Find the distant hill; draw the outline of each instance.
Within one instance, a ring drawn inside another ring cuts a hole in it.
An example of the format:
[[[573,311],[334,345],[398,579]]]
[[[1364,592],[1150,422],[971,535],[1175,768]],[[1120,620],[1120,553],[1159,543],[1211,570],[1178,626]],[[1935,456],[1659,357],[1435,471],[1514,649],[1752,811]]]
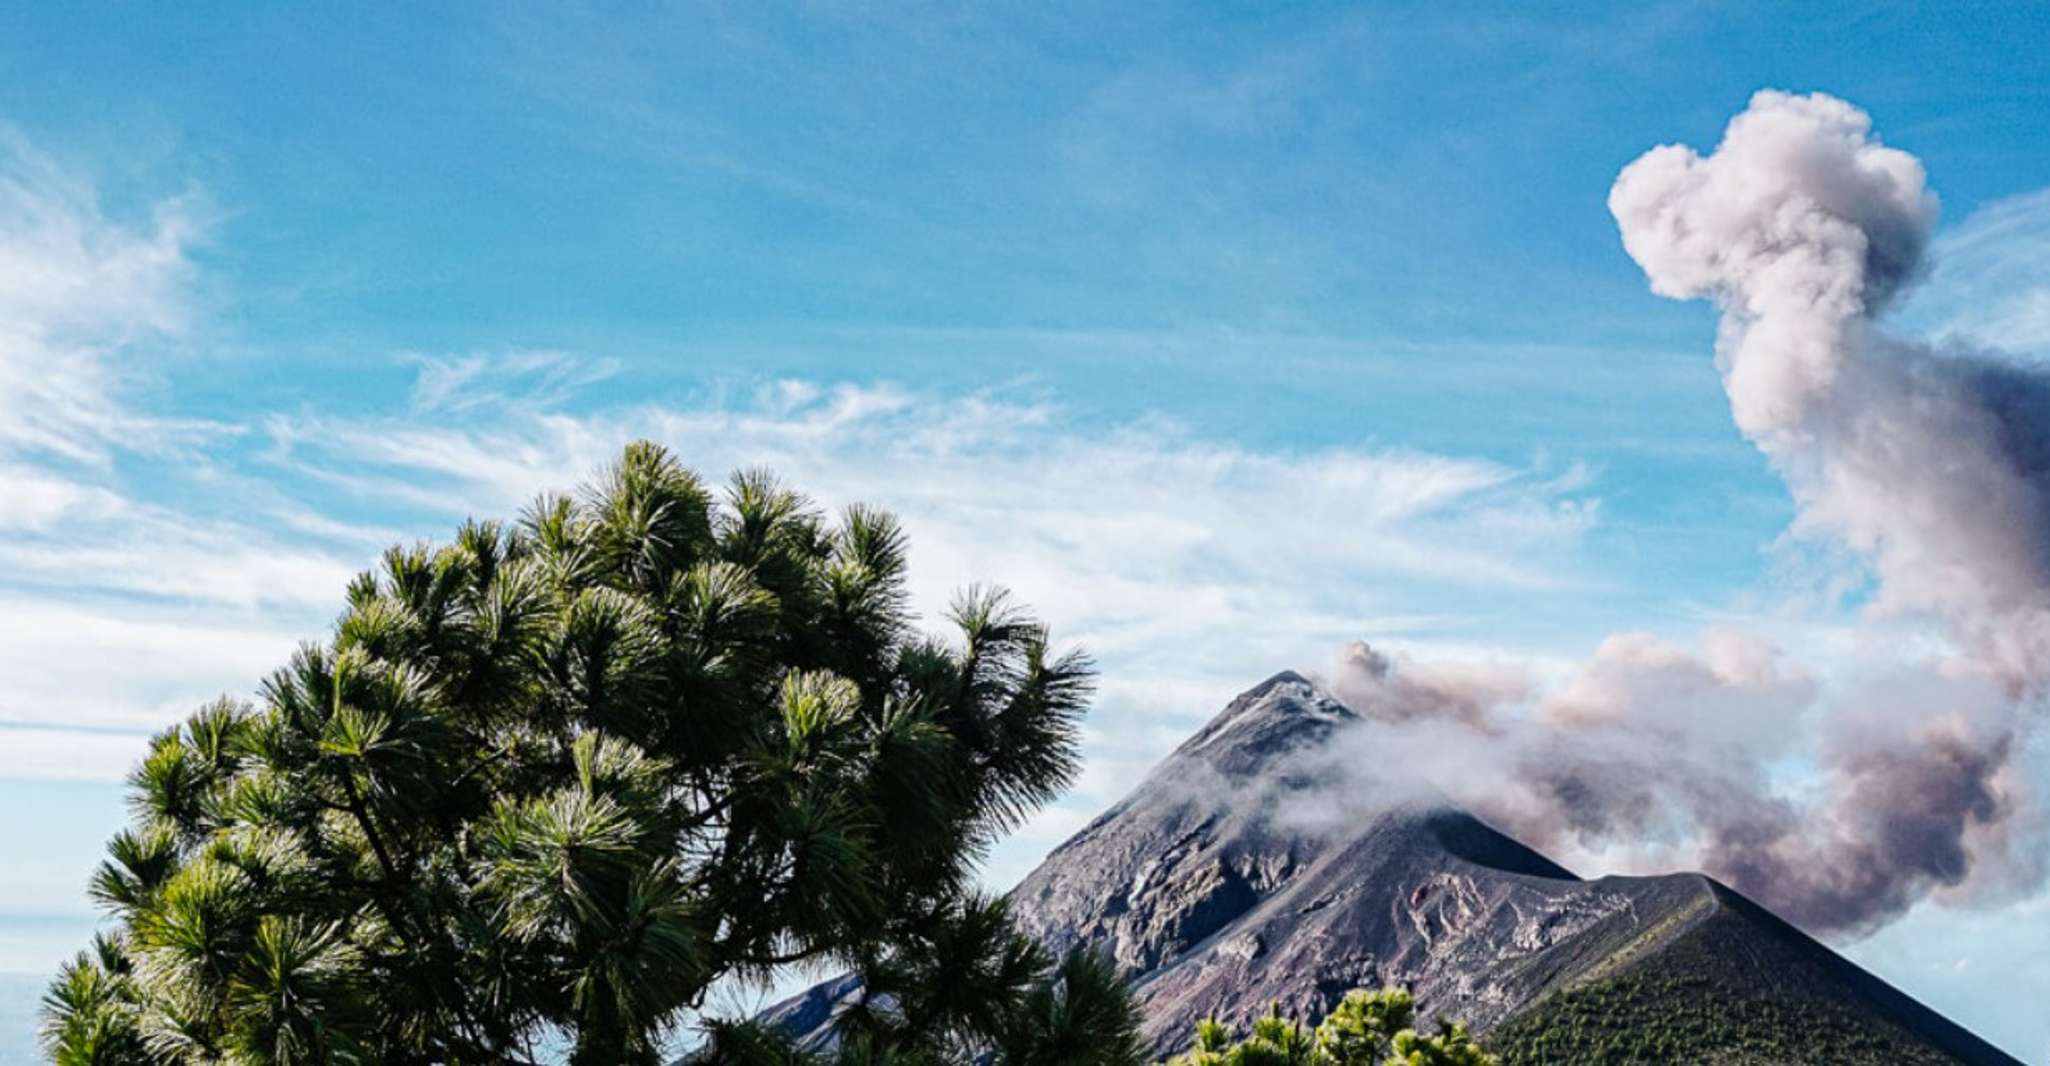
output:
[[[1196,1021],[1211,1014],[1242,1024],[1272,1005],[1314,1020],[1351,988],[1399,985],[1413,990],[1424,1014],[1466,1020],[1507,1063],[1713,1063],[1731,1066],[1951,1063],[2019,1066],[2014,1059],[1881,981],[1718,882],[1698,874],[1585,880],[1428,793],[1334,824],[1305,825],[1288,813],[1318,786],[1302,757],[1341,729],[1374,729],[1301,676],[1284,672],[1240,696],[1151,773],[1130,795],[1058,848],[1012,892],[1013,914],[1023,929],[1059,951],[1079,942],[1110,953],[1146,1011],[1146,1035],[1162,1055],[1181,1049]],[[828,1040],[833,1009],[857,987],[844,977],[771,1009],[771,1018],[816,1040]]]

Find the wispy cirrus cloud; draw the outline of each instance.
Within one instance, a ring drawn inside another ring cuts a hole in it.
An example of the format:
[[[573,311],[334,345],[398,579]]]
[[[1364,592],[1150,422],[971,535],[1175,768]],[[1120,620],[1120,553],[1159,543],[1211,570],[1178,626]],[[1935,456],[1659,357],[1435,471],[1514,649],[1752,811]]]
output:
[[[373,548],[364,533],[442,536],[464,515],[511,516],[538,491],[571,487],[637,437],[659,440],[715,481],[738,467],[769,466],[831,508],[861,500],[896,509],[915,540],[914,597],[928,617],[940,613],[953,591],[976,580],[1008,583],[1070,638],[1115,664],[1105,689],[1106,725],[1092,733],[1094,765],[1078,804],[1112,800],[1130,769],[1155,759],[1181,729],[1254,676],[1298,661],[1358,632],[1456,641],[1464,623],[1456,607],[1423,609],[1416,588],[1452,585],[1478,595],[1545,594],[1575,582],[1575,548],[1600,515],[1584,469],[1539,470],[1392,448],[1265,450],[1208,441],[1165,419],[1092,426],[1043,395],[927,393],[895,385],[774,381],[739,396],[569,413],[509,393],[484,406],[456,397],[469,381],[554,391],[563,378],[521,373],[526,355],[427,386],[451,391],[432,417],[348,418],[305,412],[269,416],[271,446],[258,466],[236,472],[248,481],[322,486],[323,509],[268,516],[259,528],[207,513],[153,508],[105,491],[64,506],[61,519],[0,546],[31,598],[22,654],[52,657],[40,673],[53,683],[13,719],[48,726],[64,721],[33,709],[90,673],[33,632],[66,632],[131,664],[122,686],[87,685],[90,725],[162,724],[180,711],[163,692],[197,698],[207,656],[138,616],[195,601],[223,628],[194,632],[246,691],[288,644],[279,625],[313,622]],[[42,596],[96,589],[112,597],[60,619]],[[101,534],[59,549],[53,536],[119,524],[132,530],[126,542]],[[397,507],[403,519],[365,527],[356,514]],[[445,373],[442,363],[417,360],[423,379]],[[263,620],[238,632],[236,618]]]
[[[48,597],[10,593],[0,596],[0,675],[7,679],[0,691],[0,722],[17,727],[151,732],[172,724],[205,701],[225,693],[247,693],[284,661],[298,639],[316,636],[319,616],[284,617],[256,612],[153,605],[94,597]],[[30,758],[17,751],[0,762],[0,777],[43,777]],[[117,780],[129,767],[124,761],[98,766],[100,779]]]
[[[44,781],[106,781],[108,766],[134,765],[146,754],[150,734],[133,730],[96,731],[42,727],[16,727],[0,725],[0,777]]]
[[[770,466],[831,505],[861,500],[885,504],[905,515],[930,563],[930,606],[979,567],[1037,575],[1049,586],[1099,589],[1073,602],[1077,617],[1137,616],[1160,604],[1145,591],[1218,599],[1301,586],[1300,574],[1342,572],[1367,580],[1446,582],[1474,587],[1555,588],[1567,579],[1558,563],[1600,514],[1580,467],[1543,472],[1394,448],[1262,450],[1204,440],[1166,419],[1088,426],[1049,400],[996,393],[961,395],[916,392],[894,385],[775,382],[739,403],[715,397],[699,405],[643,406],[578,415],[540,413],[463,425],[282,415],[271,420],[276,462],[368,495],[404,493],[449,515],[508,512],[543,487],[572,484],[638,436],[662,441],[712,478],[745,466]]]
[[[713,480],[738,467],[769,466],[831,508],[859,500],[896,509],[914,538],[914,599],[929,618],[969,582],[1002,581],[1106,663],[1101,708],[1087,735],[1089,767],[1075,798],[1047,815],[1012,862],[1029,858],[1037,840],[1112,800],[1185,731],[1248,682],[1282,667],[1320,661],[1330,646],[1363,633],[1424,648],[1460,650],[1483,638],[1478,615],[1582,586],[1581,546],[1602,515],[1590,472],[1578,465],[1468,458],[1372,442],[1303,449],[1228,442],[1157,415],[1104,422],[1026,386],[973,390],[912,387],[887,381],[779,380],[740,382],[658,402],[594,403],[592,388],[623,371],[614,359],[549,350],[394,355],[415,377],[378,418],[346,414],[312,402],[231,425],[175,418],[158,410],[149,384],[195,325],[193,243],[202,232],[186,197],[170,197],[138,219],[102,212],[90,184],[15,144],[20,180],[0,191],[0,262],[42,286],[0,305],[0,411],[33,407],[39,418],[0,438],[0,677],[0,778],[117,780],[144,736],[218,693],[246,693],[301,640],[322,635],[350,574],[392,540],[444,536],[461,516],[511,516],[538,491],[571,487],[637,437],[661,441]],[[205,471],[204,485],[143,486],[130,473],[135,456],[183,456]]]
[[[134,216],[109,211],[91,180],[64,167],[10,129],[0,129],[0,679],[0,778],[109,778],[124,773],[141,733],[160,727],[193,702],[224,691],[246,691],[291,643],[287,633],[327,614],[334,591],[353,569],[331,537],[275,531],[261,487],[187,495],[165,480],[186,475],[232,482],[218,448],[240,432],[234,425],[161,413],[146,400],[176,361],[194,323],[195,246],[205,232],[199,197],[183,192],[163,197]]]
[[[1467,652],[1481,637],[1477,614],[1541,602],[1586,581],[1577,552],[1602,513],[1587,469],[1523,467],[1368,444],[1309,450],[1261,449],[1207,439],[1165,418],[1097,425],[1045,395],[1016,389],[957,394],[894,385],[783,380],[685,402],[566,413],[513,406],[476,419],[349,419],[310,414],[272,416],[270,461],[282,477],[306,478],[367,500],[403,500],[430,529],[469,515],[512,515],[541,489],[573,486],[635,437],[660,441],[713,481],[740,467],[768,466],[830,508],[861,500],[897,511],[912,539],[914,603],[932,619],[956,589],[975,581],[1001,581],[1042,612],[1061,637],[1088,646],[1105,664],[1101,708],[1087,736],[1088,771],[1068,805],[1046,814],[1041,836],[1116,798],[1136,776],[1239,688],[1282,667],[1318,662],[1334,644],[1364,632],[1416,646]]]
[[[616,375],[621,367],[616,359],[592,359],[568,352],[543,350],[499,354],[479,353],[451,356],[408,353],[401,359],[418,367],[410,402],[414,414],[462,414],[486,408],[513,408],[536,411],[558,406],[584,388]]]
[[[177,193],[134,216],[107,212],[92,184],[15,138],[0,146],[0,279],[14,283],[0,299],[0,413],[19,413],[0,428],[0,596],[8,607],[0,718],[18,730],[155,729],[217,692],[247,692],[296,640],[320,635],[349,575],[389,541],[444,534],[462,515],[511,515],[539,490],[572,486],[637,436],[663,441],[713,479],[742,466],[771,466],[831,507],[862,499],[898,510],[917,541],[917,603],[933,616],[960,585],[993,579],[1013,586],[1061,630],[1112,663],[1082,806],[1110,800],[1126,775],[1246,681],[1362,633],[1456,643],[1468,633],[1458,598],[1419,593],[1448,585],[1474,598],[1541,594],[1576,581],[1575,549],[1601,513],[1583,469],[1470,459],[1366,443],[1317,449],[1262,448],[1216,441],[1171,420],[1146,416],[1105,425],[1030,390],[923,390],[880,381],[770,380],[659,403],[594,406],[586,390],[621,372],[616,360],[551,350],[398,354],[416,373],[395,417],[351,417],[310,405],[232,425],[178,418],[157,409],[166,358],[196,327],[194,246],[205,234],[195,195]],[[0,776],[119,776],[118,744],[95,742],[56,762],[17,742]],[[205,484],[143,485],[132,458],[183,456],[205,471]],[[270,445],[249,454],[252,425]]]
[[[99,202],[94,186],[60,166],[13,130],[0,125],[0,456],[38,454],[103,467],[115,448],[156,449],[222,428],[206,422],[144,415],[121,401],[143,374],[123,355],[143,346],[172,342],[185,330],[190,314],[189,285],[194,269],[188,252],[203,229],[193,196],[179,195],[160,200],[145,220],[127,221],[110,216]]]
[[[57,759],[54,735],[153,730],[216,692],[248,692],[295,640],[320,635],[348,577],[387,541],[444,534],[461,515],[510,515],[539,490],[572,486],[638,436],[662,441],[714,479],[737,467],[771,466],[830,506],[866,500],[899,510],[917,542],[916,600],[931,616],[959,586],[992,579],[1012,585],[1069,637],[1114,663],[1082,806],[1113,799],[1128,767],[1154,759],[1178,731],[1247,680],[1361,632],[1441,638],[1461,628],[1458,606],[1420,609],[1416,588],[1448,584],[1482,595],[1554,589],[1573,581],[1575,547],[1600,514],[1583,469],[1515,466],[1370,444],[1297,451],[1216,442],[1165,418],[1094,424],[1049,396],[1020,390],[930,391],[883,382],[779,380],[660,403],[594,407],[583,391],[619,372],[616,361],[554,351],[397,355],[416,370],[402,416],[353,418],[310,407],[252,417],[270,445],[250,459],[245,426],[171,418],[151,408],[143,388],[192,327],[197,223],[185,196],[167,198],[140,219],[103,212],[90,184],[13,141],[0,197],[0,265],[27,281],[0,304],[0,411],[31,411],[0,434],[0,597],[6,604],[0,719],[15,731],[0,777],[116,777],[126,770],[129,740],[86,740]],[[186,456],[206,471],[206,491],[140,487],[128,474],[133,456]]]
[[[1915,296],[1909,309],[1933,334],[2013,352],[2050,354],[2050,188],[2001,199],[1982,207],[1939,236],[1931,253],[1939,263],[1925,291]]]

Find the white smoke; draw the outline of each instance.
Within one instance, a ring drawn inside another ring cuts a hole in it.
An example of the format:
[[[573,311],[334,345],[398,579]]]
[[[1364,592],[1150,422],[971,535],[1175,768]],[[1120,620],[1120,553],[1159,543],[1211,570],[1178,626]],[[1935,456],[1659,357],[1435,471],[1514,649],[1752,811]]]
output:
[[[1647,862],[1688,857],[1814,932],[1868,932],[1932,893],[1952,903],[1998,898],[2042,884],[2044,820],[2020,768],[2050,671],[2050,378],[1983,354],[1939,350],[1881,332],[1875,318],[1920,277],[1937,210],[1918,160],[1873,138],[1868,115],[1840,99],[1759,92],[1708,156],[1682,146],[1657,147],[1623,169],[1608,198],[1626,248],[1662,296],[1713,299],[1723,312],[1716,353],[1736,423],[1783,475],[1799,509],[1794,533],[1844,547],[1869,566],[1873,590],[1863,609],[1874,622],[1927,622],[1933,639],[1900,649],[1889,667],[1834,679],[1814,679],[1755,636],[1713,632],[1698,654],[1638,633],[1609,638],[1569,682],[1549,692],[1502,673],[1397,662],[1362,647],[1347,650],[1331,685],[1352,706],[1394,724],[1378,743],[1402,745],[1403,722],[1459,723],[1471,742],[1457,764],[1430,768],[1448,792],[1536,844]],[[1423,745],[1408,745],[1413,764],[1429,764]]]
[[[1655,292],[1678,298],[1711,297],[1725,312],[1717,354],[1737,424],[1781,470],[1801,509],[1799,532],[1835,538],[1873,561],[1880,611],[1937,611],[1953,628],[1953,636],[2020,685],[2041,682],[2050,655],[2050,529],[2043,480],[2050,451],[2050,387],[2036,374],[1964,353],[1946,353],[1880,333],[1873,320],[1920,273],[1937,209],[1916,159],[1872,139],[1866,114],[1835,98],[1760,92],[1707,158],[1679,145],[1656,148],[1623,170],[1608,200],[1628,251],[1644,268]]]

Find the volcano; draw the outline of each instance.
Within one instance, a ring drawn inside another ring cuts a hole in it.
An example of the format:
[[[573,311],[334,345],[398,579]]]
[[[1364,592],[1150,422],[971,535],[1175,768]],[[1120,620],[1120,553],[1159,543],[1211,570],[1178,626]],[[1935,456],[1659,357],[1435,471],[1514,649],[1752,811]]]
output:
[[[1271,1008],[1314,1021],[1353,988],[1406,987],[1417,997],[1421,1015],[1462,1019],[1507,1063],[1956,1064],[2019,1066],[2013,1059],[1710,877],[1694,873],[1585,880],[1426,790],[1338,816],[1304,817],[1331,805],[1313,769],[1336,732],[1375,727],[1298,674],[1283,673],[1244,693],[1160,764],[1133,792],[1051,853],[1010,895],[1014,922],[1056,952],[1080,944],[1112,957],[1144,1010],[1146,1037],[1162,1057],[1183,1049],[1196,1022],[1211,1015],[1241,1026]],[[827,1042],[836,1008],[859,990],[843,977],[770,1009],[769,1021]]]

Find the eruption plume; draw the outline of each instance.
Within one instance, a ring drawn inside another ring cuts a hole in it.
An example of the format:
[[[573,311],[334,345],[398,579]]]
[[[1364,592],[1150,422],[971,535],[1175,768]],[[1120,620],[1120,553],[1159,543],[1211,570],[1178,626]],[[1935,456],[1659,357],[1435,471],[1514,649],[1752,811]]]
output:
[[[1894,652],[1890,665],[1818,681],[1752,635],[1713,632],[1698,655],[1639,633],[1609,638],[1562,688],[1521,698],[1496,669],[1477,680],[1452,667],[1403,663],[1360,648],[1348,650],[1330,683],[1342,700],[1415,736],[1418,721],[1480,737],[1478,761],[1442,774],[1456,797],[1536,843],[1602,852],[1660,840],[1814,932],[1853,935],[1874,929],[1929,895],[1965,903],[2038,887],[2044,878],[2043,822],[2020,767],[2050,674],[2050,377],[1981,353],[1940,349],[1884,333],[1876,319],[1920,278],[1938,210],[1918,160],[1873,138],[1868,115],[1835,97],[1759,92],[1708,156],[1679,145],[1654,148],[1621,171],[1608,200],[1626,248],[1661,296],[1713,300],[1722,312],[1716,355],[1736,424],[1784,478],[1798,508],[1794,535],[1841,546],[1870,569],[1867,621],[1922,625],[1930,637]]]

